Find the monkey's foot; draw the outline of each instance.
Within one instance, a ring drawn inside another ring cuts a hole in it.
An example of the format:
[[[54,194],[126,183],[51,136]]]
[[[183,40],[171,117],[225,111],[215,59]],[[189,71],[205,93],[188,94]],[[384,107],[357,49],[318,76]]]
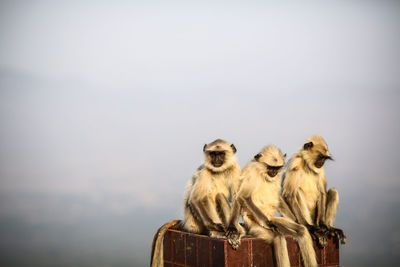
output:
[[[325,229],[313,226],[314,225],[310,225],[306,228],[309,230],[310,234],[315,241],[316,239],[317,245],[320,248],[324,248],[328,243],[328,233]]]
[[[346,237],[344,233],[341,229],[332,227],[329,230],[330,237],[331,236],[336,237],[339,241],[340,239],[341,244],[346,244]]]
[[[320,248],[324,248],[325,247],[328,245],[328,239],[327,235],[323,234],[322,235],[318,235],[317,244]]]
[[[228,242],[232,247],[232,249],[237,250],[237,249],[240,245],[241,241],[240,237],[236,238],[228,238]]]

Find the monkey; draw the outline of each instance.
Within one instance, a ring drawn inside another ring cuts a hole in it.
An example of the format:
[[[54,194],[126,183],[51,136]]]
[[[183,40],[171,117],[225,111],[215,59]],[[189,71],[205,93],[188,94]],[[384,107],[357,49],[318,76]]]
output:
[[[336,215],[339,201],[339,196],[338,191],[334,188],[327,190],[327,182],[324,167],[325,160],[332,160],[332,156],[329,151],[327,144],[321,136],[316,135],[309,138],[298,152],[292,156],[288,163],[283,175],[284,179],[282,196],[289,206],[295,216],[298,223],[306,226],[317,242],[320,247],[326,246],[328,236],[335,236],[340,240],[342,244],[346,244],[346,237],[341,229],[333,228],[333,222]]]
[[[240,179],[240,185],[232,206],[231,216],[226,234],[227,238],[233,249],[238,247],[243,233],[238,222],[239,217],[241,214],[248,234],[252,236],[264,239],[269,244],[273,244],[276,262],[279,267],[290,265],[285,236],[291,236],[298,242],[304,266],[311,267],[317,266],[316,256],[313,246],[311,237],[305,226],[299,224],[294,221],[295,217],[281,196],[281,174],[285,161],[286,156],[276,147],[272,145],[263,148],[245,167],[242,171]],[[284,217],[275,217],[278,210]]]
[[[204,145],[203,149],[204,157],[204,162],[195,172],[186,189],[184,199],[184,218],[181,224],[182,229],[188,232],[200,234],[207,234],[211,237],[221,238],[225,238],[225,232],[230,216],[230,202],[238,187],[241,170],[236,158],[235,154],[237,150],[235,146],[221,139],[217,139],[211,143]]]
[[[188,232],[200,234],[207,234],[212,237],[219,238],[225,238],[225,232],[226,226],[230,217],[230,202],[238,187],[240,175],[241,171],[235,155],[237,150],[235,146],[220,139],[218,139],[211,143],[204,145],[203,149],[204,157],[204,163],[197,169],[189,182],[185,191],[184,200],[184,220],[174,220],[161,226],[156,233],[153,239],[151,254],[151,267],[163,266],[162,240],[167,230],[176,227]]]

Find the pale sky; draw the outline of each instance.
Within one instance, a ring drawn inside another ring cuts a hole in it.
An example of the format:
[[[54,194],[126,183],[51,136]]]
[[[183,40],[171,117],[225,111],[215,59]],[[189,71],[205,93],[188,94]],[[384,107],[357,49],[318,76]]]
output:
[[[146,1],[0,1],[0,8],[0,262],[2,266],[147,266],[151,240],[156,229],[168,220],[181,218],[183,191],[194,170],[201,164],[203,145],[219,137],[235,144],[242,168],[265,145],[274,144],[291,157],[310,135],[319,134],[324,137],[335,160],[326,164],[328,186],[337,188],[341,197],[335,226],[345,229],[349,243],[341,247],[341,266],[395,266],[400,260],[399,176],[397,172],[400,129],[399,123],[400,79],[400,4],[395,1],[317,1],[279,3],[255,1],[172,1],[166,2]]]

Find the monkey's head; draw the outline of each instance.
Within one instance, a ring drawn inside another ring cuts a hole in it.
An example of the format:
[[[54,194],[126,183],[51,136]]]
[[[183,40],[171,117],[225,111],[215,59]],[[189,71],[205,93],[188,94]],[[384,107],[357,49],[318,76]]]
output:
[[[264,147],[261,152],[254,156],[254,160],[257,162],[261,163],[266,166],[267,171],[267,175],[271,178],[275,177],[282,169],[284,165],[286,156],[286,154],[283,155],[281,151],[276,147],[272,145],[271,145]]]
[[[317,135],[310,137],[303,146],[301,150],[301,153],[308,166],[313,170],[317,172],[318,172],[318,169],[322,168],[326,160],[332,160],[332,157],[329,151],[328,152],[328,147],[325,141],[321,136]]]
[[[233,144],[230,144],[223,140],[218,139],[213,142],[209,144],[204,144],[203,151],[205,155],[205,159],[204,163],[205,167],[214,172],[223,172],[234,164],[236,163],[236,159],[234,154],[235,154],[237,150]]]

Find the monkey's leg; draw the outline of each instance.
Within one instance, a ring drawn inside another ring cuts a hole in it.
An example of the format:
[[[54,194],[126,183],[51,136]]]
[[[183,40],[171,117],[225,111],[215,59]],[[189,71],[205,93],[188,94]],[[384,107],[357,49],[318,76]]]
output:
[[[295,217],[297,222],[303,225],[312,225],[312,220],[310,212],[306,204],[306,202],[302,193],[298,191],[296,195],[285,197],[286,202],[291,208]]]
[[[191,204],[192,208],[200,217],[203,223],[208,230],[213,230],[215,231],[224,232],[224,227],[220,221],[218,216],[217,214],[216,207],[210,203],[209,199],[207,197],[199,201],[192,201]]]
[[[339,196],[338,192],[335,188],[331,188],[328,192],[327,197],[326,218],[325,223],[328,228],[331,235],[336,237],[340,240],[342,244],[346,244],[346,237],[342,230],[337,228],[333,227],[333,222],[336,216],[339,200]]]
[[[193,205],[188,205],[185,207],[184,214],[184,219],[181,224],[181,228],[188,232],[200,234],[205,233],[205,227],[200,216],[192,206]]]
[[[301,255],[303,260],[304,266],[309,267],[314,267],[318,266],[315,253],[313,246],[312,239],[310,235],[305,226],[298,224],[291,220],[287,218],[280,217],[272,218],[272,223],[274,223],[282,234],[292,236],[298,243],[300,250]]]
[[[227,227],[229,222],[230,216],[230,208],[228,200],[221,194],[217,194],[216,199],[216,203],[218,207],[217,212],[220,219],[222,220],[224,227]],[[210,231],[209,233],[210,237],[219,238],[224,238],[226,237],[225,232],[215,231]]]
[[[231,209],[229,203],[229,202],[224,195],[220,194],[217,194],[216,199],[217,202],[220,208],[220,216],[225,226],[228,226],[230,217],[231,217]]]
[[[333,226],[333,222],[336,216],[339,200],[339,195],[336,189],[334,188],[332,188],[328,191],[327,196],[326,213],[325,218],[325,222],[326,226],[331,227]]]
[[[319,231],[318,227],[314,226],[312,222],[311,214],[306,204],[304,197],[300,191],[294,196],[286,197],[285,199],[291,208],[296,218],[296,221],[300,224],[306,226],[306,227],[311,235],[317,242],[320,247],[324,247],[327,243],[327,238],[325,233]]]
[[[239,223],[239,218],[241,210],[241,205],[238,200],[235,199],[232,206],[232,211],[230,220],[227,229],[226,234],[229,244],[231,244],[232,248],[236,250],[239,246],[241,242],[240,240],[241,238],[245,233],[244,229],[243,228]]]
[[[308,208],[306,202],[302,193],[298,192],[295,198],[288,198],[288,202],[292,208],[298,222],[303,225],[307,228],[313,238],[317,240],[318,246],[323,247],[327,245],[327,237],[326,232],[321,230],[312,223],[311,213]]]
[[[314,221],[314,225],[308,227],[309,230],[313,235],[317,241],[317,245],[321,248],[325,247],[328,243],[329,233],[328,227],[325,224],[327,200],[327,194],[323,193],[320,193],[320,195],[316,203],[316,205],[315,209],[313,213]]]
[[[290,267],[290,263],[287,248],[286,240],[284,236],[275,232],[271,231],[273,230],[266,229],[258,225],[252,225],[249,229],[249,233],[250,235],[264,239],[268,244],[273,244],[274,253],[277,264],[278,267]]]

